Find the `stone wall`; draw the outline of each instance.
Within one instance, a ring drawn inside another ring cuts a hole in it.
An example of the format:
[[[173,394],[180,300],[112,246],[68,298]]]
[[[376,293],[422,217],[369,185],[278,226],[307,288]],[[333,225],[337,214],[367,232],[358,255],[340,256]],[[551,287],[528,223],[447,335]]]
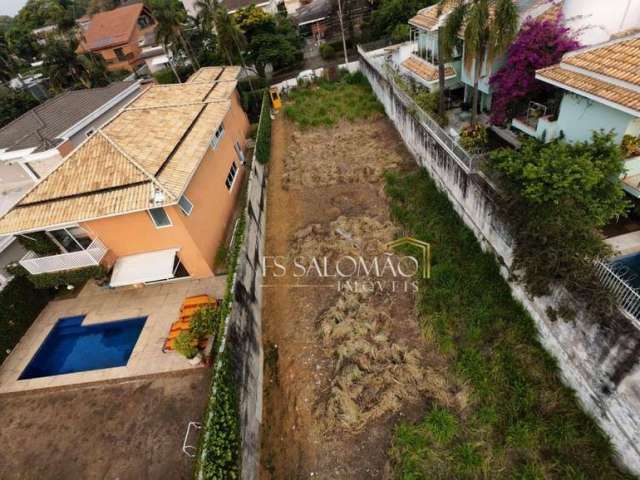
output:
[[[247,195],[247,211],[244,241],[239,256],[234,285],[234,300],[230,319],[227,345],[234,367],[238,392],[239,413],[242,447],[242,479],[251,480],[259,478],[260,450],[260,432],[262,417],[263,354],[261,339],[262,280],[263,276],[261,259],[264,253],[266,218],[266,168],[253,159],[249,176]]]
[[[612,440],[622,464],[636,474],[640,473],[640,330],[631,320],[622,315],[610,324],[604,325],[580,312],[572,323],[561,320],[551,321],[546,312],[548,307],[556,307],[569,295],[563,291],[556,291],[553,296],[531,299],[520,284],[510,281],[512,292],[528,311],[537,325],[541,343],[558,361],[563,381],[575,390],[583,406],[597,421]],[[513,259],[512,242],[505,223],[498,214],[496,192],[487,178],[464,159],[459,157],[434,126],[422,120],[418,107],[389,81],[379,61],[383,52],[365,53],[360,48],[360,69],[368,79],[377,97],[418,164],[426,169],[442,191],[446,193],[455,210],[476,236],[484,249],[493,251],[502,267],[501,271],[506,279],[510,278],[509,271]]]

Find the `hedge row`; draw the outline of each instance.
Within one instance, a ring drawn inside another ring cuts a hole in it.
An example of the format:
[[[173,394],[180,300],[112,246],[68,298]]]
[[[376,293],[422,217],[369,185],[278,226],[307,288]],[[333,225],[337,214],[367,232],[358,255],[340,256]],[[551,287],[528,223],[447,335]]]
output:
[[[17,276],[12,279],[0,293],[0,362],[4,360],[22,337],[52,297],[49,290],[37,289],[34,284],[24,277]]]
[[[72,285],[76,287],[84,285],[90,279],[102,280],[106,278],[107,270],[103,267],[99,265],[48,273],[36,274],[31,274],[23,267],[18,262],[7,267],[7,271],[16,277],[22,277],[27,278],[37,289],[46,289],[63,287],[68,285]]]
[[[230,356],[226,348],[218,360],[212,379],[211,393],[205,414],[204,426],[195,471],[195,478],[199,478],[200,473],[205,480],[218,480],[235,479],[240,477],[240,439],[237,398]],[[214,354],[219,352],[225,335],[226,319],[230,316],[233,299],[234,276],[236,271],[239,257],[244,238],[246,219],[244,213],[239,219],[229,253],[227,280],[225,295],[220,305],[213,349]],[[243,204],[242,212],[246,211]]]
[[[271,140],[271,127],[270,104],[269,95],[265,91],[262,101],[262,106],[259,123],[255,151],[255,156],[257,161],[262,164],[266,164],[270,160]]]

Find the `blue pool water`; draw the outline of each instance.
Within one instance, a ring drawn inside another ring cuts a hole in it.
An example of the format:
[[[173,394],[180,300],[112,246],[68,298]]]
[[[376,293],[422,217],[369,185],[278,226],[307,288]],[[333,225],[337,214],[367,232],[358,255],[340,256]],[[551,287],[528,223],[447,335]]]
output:
[[[82,326],[85,315],[61,318],[54,327],[20,376],[21,380],[84,371],[109,368],[126,365],[146,321],[147,317],[141,317],[118,321]]]
[[[617,273],[623,277],[626,281],[629,284],[636,289],[640,290],[640,253],[634,253],[629,255],[624,256],[614,259],[611,263]]]

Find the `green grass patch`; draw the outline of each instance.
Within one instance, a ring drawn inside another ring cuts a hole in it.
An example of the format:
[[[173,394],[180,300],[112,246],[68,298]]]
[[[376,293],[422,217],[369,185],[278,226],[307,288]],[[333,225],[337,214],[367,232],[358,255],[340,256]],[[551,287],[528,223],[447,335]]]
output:
[[[302,127],[331,126],[342,120],[352,121],[364,118],[373,118],[385,112],[383,107],[377,100],[364,76],[360,72],[353,74],[346,74],[338,81],[334,82],[323,80],[304,86],[297,87],[289,92],[288,99],[284,108],[285,115]]]
[[[495,259],[491,254],[483,253],[473,234],[460,220],[445,195],[440,192],[424,170],[386,175],[386,189],[393,214],[408,234],[432,244],[432,279],[424,281],[420,292],[419,307],[423,329],[439,349],[451,360],[452,370],[470,386],[471,404],[463,413],[433,405],[419,424],[401,424],[396,427],[391,453],[394,461],[397,479],[501,478],[510,479],[586,478],[611,479],[631,478],[614,466],[611,444],[592,419],[581,410],[572,391],[561,384],[555,362],[538,342],[534,323],[521,305],[512,298],[509,287],[500,275]]]

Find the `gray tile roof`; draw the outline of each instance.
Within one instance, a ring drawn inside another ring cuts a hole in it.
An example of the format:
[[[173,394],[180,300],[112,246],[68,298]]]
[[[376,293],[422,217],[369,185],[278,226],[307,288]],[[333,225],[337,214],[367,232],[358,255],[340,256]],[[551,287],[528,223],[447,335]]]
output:
[[[116,82],[106,87],[66,92],[46,101],[4,126],[0,131],[0,149],[11,151],[29,148],[36,148],[36,152],[43,151],[57,146],[61,141],[58,136],[119,94],[134,84],[134,82]]]

